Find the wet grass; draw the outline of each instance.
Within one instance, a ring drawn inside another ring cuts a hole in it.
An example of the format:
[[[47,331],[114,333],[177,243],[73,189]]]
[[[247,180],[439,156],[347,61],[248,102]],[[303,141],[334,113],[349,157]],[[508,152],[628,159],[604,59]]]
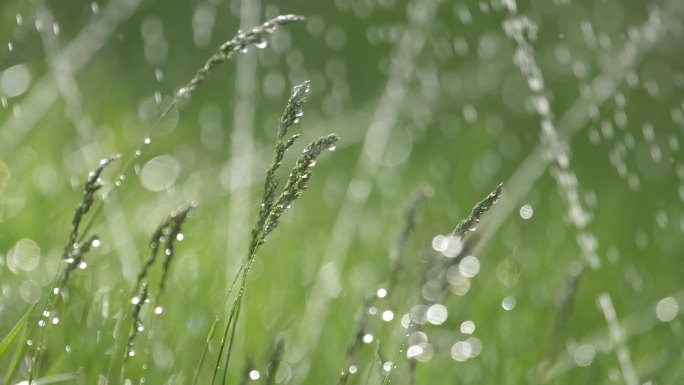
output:
[[[253,45],[262,48],[266,46],[267,38],[281,25],[304,19],[290,15],[278,17],[246,32],[242,32],[222,46],[164,108],[138,147],[123,165],[112,189],[98,198],[97,194],[104,185],[102,173],[112,162],[121,158],[119,154],[103,159],[88,176],[84,186],[82,201],[77,207],[62,258],[64,266],[56,277],[36,326],[27,326],[33,315],[33,306],[1,342],[0,358],[5,354],[24,328],[30,331],[15,343],[21,347],[31,346],[31,359],[27,365],[29,383],[41,379],[43,364],[41,360],[53,347],[48,341],[46,334],[56,333],[60,320],[59,303],[69,306],[69,279],[76,269],[86,270],[85,257],[92,247],[99,247],[101,243],[99,236],[89,234],[100,209],[114,189],[120,189],[133,160],[141,156],[144,145],[149,143],[158,125],[183,98],[188,98],[216,66]],[[290,134],[290,129],[302,119],[304,104],[310,91],[310,85],[307,81],[294,87],[278,124],[272,162],[266,173],[263,185],[263,194],[250,236],[248,252],[226,293],[225,303],[232,301],[225,322],[222,313],[216,314],[215,322],[210,327],[193,382],[198,381],[205,358],[210,349],[217,325],[225,324],[218,348],[211,383],[227,384],[231,359],[250,273],[259,249],[280,223],[283,216],[302,195],[309,185],[319,157],[325,151],[335,151],[339,137],[333,133],[314,139],[303,151],[282,184],[278,173],[287,152],[300,139],[300,134]],[[130,311],[125,311],[114,332],[115,342],[109,357],[109,365],[104,380],[111,382],[112,368],[119,366],[118,383],[128,382],[127,368],[129,359],[146,350],[136,348],[136,341],[141,333],[146,332],[150,340],[159,326],[156,320],[164,315],[164,307],[161,301],[176,252],[176,242],[184,240],[183,226],[198,202],[192,202],[173,211],[157,226],[150,239],[148,255],[137,274],[130,298]],[[424,188],[416,197],[407,212],[404,226],[392,252],[393,265],[387,285],[368,297],[357,321],[357,330],[347,350],[347,364],[338,383],[347,383],[350,375],[358,371],[356,354],[369,340],[368,320],[375,298],[384,298],[388,288],[392,290],[397,285],[407,241],[418,220],[419,209],[429,190]],[[500,184],[496,190],[475,206],[471,214],[457,225],[447,242],[457,245],[448,247],[457,262],[462,256],[462,244],[468,233],[474,231],[482,215],[494,205],[501,195],[503,189]],[[273,346],[270,360],[262,371],[267,384],[274,384],[284,354],[285,340],[279,337]],[[383,384],[388,384],[406,343],[407,332],[391,361],[380,360],[382,364],[379,368],[384,374]],[[160,259],[160,252],[162,257],[157,287],[153,293],[150,283],[154,278],[152,270]],[[243,375],[243,382],[256,379],[249,360]],[[11,382],[18,367],[18,359],[12,362],[6,382]],[[411,331],[415,326],[412,320],[406,329]],[[364,369],[371,373],[375,369],[371,366]],[[24,348],[17,350],[19,356],[23,354]],[[152,304],[152,310],[143,313]],[[117,353],[123,346],[123,354]],[[130,330],[127,334],[120,330]]]
[[[467,183],[471,160],[498,150],[479,146],[463,149],[431,131],[419,134],[441,142],[414,152],[405,165],[407,180],[396,181],[396,167],[380,167],[385,155],[345,148],[323,120],[316,132],[307,116],[300,133],[292,134],[316,85],[305,82],[294,87],[279,119],[268,125],[264,148],[246,184],[257,191],[258,199],[249,204],[250,219],[241,225],[250,231],[244,247],[226,242],[225,207],[233,196],[220,188],[224,165],[195,170],[193,160],[204,155],[205,149],[162,132],[165,119],[188,106],[200,88],[213,88],[209,76],[221,76],[217,66],[253,47],[262,49],[279,26],[305,20],[299,16],[278,16],[225,42],[181,89],[163,105],[157,121],[134,137],[137,143],[121,165],[111,164],[118,156],[104,159],[85,179],[80,175],[72,190],[84,188],[75,212],[61,203],[79,198],[62,192],[57,203],[35,209],[36,217],[16,220],[18,231],[48,223],[34,238],[42,238],[40,295],[32,307],[26,297],[35,276],[2,282],[3,297],[21,296],[21,300],[0,303],[6,329],[0,330],[0,371],[6,384],[30,382],[125,383],[213,384],[240,383],[436,384],[449,383],[608,383],[615,380],[677,383],[680,379],[681,333],[677,303],[682,303],[681,284],[657,268],[664,262],[654,259],[645,267],[629,252],[599,248],[604,271],[582,264],[573,246],[588,244],[561,220],[571,205],[548,196],[556,187],[552,181],[539,181],[539,194],[526,196],[536,208],[531,222],[532,212],[508,215],[518,202],[521,179],[514,179],[513,198],[508,198],[500,185],[479,201],[495,183]],[[145,158],[168,151],[190,163],[186,184],[153,194],[136,186],[138,168]],[[606,239],[633,232],[624,216],[645,210],[635,193],[632,209],[610,220],[597,219],[596,234]],[[662,235],[636,238],[639,258],[682,243]],[[462,162],[433,162],[427,155],[435,151],[463,151]],[[0,195],[16,176],[0,161]],[[443,183],[421,190],[408,200],[411,191],[429,176]],[[345,120],[340,130],[354,137],[356,121]],[[315,138],[297,156],[299,136]],[[339,250],[348,258],[345,264],[325,257]],[[492,218],[508,218],[488,227],[486,211],[493,209]],[[354,159],[373,158],[375,163],[359,161],[358,172],[349,169]],[[70,228],[50,219],[72,217]],[[371,149],[386,146],[371,135]],[[670,217],[665,226],[676,226],[676,210]],[[561,188],[561,193],[576,196],[581,191]],[[456,224],[451,234],[432,236]],[[460,132],[464,144],[473,132]],[[350,233],[348,244],[337,234]],[[329,159],[322,154],[339,147]],[[161,143],[153,150],[149,140]],[[472,171],[471,180],[482,177]]]

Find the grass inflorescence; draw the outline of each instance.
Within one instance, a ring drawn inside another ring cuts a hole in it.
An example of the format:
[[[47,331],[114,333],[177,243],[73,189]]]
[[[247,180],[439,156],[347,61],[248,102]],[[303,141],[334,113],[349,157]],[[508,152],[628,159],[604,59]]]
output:
[[[87,230],[81,231],[81,224],[84,218],[92,208],[95,201],[95,195],[104,185],[101,176],[106,167],[121,157],[118,153],[101,160],[96,168],[89,173],[84,185],[82,198],[76,209],[71,222],[71,228],[61,259],[59,266],[65,265],[55,278],[38,323],[40,330],[37,337],[37,342],[29,369],[29,381],[30,383],[40,362],[43,352],[47,347],[43,339],[44,328],[48,326],[59,322],[58,313],[59,300],[63,294],[63,290],[67,285],[71,273],[77,268],[82,268],[86,266],[83,260],[84,256],[91,248],[100,245],[97,235],[88,235]]]
[[[470,231],[474,231],[476,229],[482,215],[492,207],[500,198],[503,192],[503,183],[500,183],[492,192],[474,206],[469,216],[458,223],[451,236],[462,238]]]
[[[161,248],[163,247],[164,260],[162,266],[162,275],[158,285],[157,302],[163,292],[171,262],[175,255],[175,242],[183,239],[181,226],[187,218],[191,211],[197,206],[197,202],[193,202],[179,208],[174,211],[158,225],[151,238],[149,244],[149,254],[137,276],[132,292],[132,298],[139,294],[141,286],[146,280],[150,270],[157,260]]]
[[[163,255],[162,270],[155,299],[154,313],[159,316],[163,311],[160,300],[165,288],[171,264],[175,255],[175,242],[183,240],[182,226],[193,209],[197,206],[197,202],[193,202],[175,210],[158,225],[149,242],[149,253],[138,274],[131,296],[131,303],[133,307],[131,313],[131,325],[124,355],[124,362],[135,354],[134,343],[137,336],[145,327],[140,315],[142,307],[151,301],[151,295],[149,291],[149,275],[151,269],[158,259],[160,250],[163,246]],[[124,369],[122,366],[122,376]]]
[[[203,66],[198,69],[194,77],[183,87],[178,92],[176,98],[181,98],[189,96],[201,82],[203,82],[210,72],[218,65],[230,59],[236,54],[247,52],[248,47],[253,45],[259,48],[266,48],[268,37],[274,33],[280,26],[305,20],[304,16],[294,15],[281,15],[269,20],[260,25],[245,31],[239,31],[236,36],[230,40],[223,43],[219,48],[206,62]]]
[[[435,261],[434,266],[427,264],[421,278],[419,287],[424,287],[427,283],[436,288],[434,297],[428,298],[424,295],[420,295],[415,305],[428,305],[440,303],[448,291],[449,283],[447,279],[447,273],[450,268],[459,264],[462,259],[472,247],[473,243],[465,243],[464,241],[468,234],[476,230],[482,216],[497,203],[503,193],[503,184],[499,184],[496,188],[474,206],[469,215],[458,223],[448,240],[450,244],[446,249],[451,249]],[[382,384],[386,385],[390,383],[392,376],[397,369],[397,362],[408,340],[409,332],[422,331],[423,323],[417,323],[410,319],[399,346],[390,363],[389,370],[386,369]],[[410,384],[415,383],[415,362],[410,361],[407,378]]]
[[[300,155],[290,173],[282,190],[278,193],[280,180],[276,173],[282,162],[286,151],[290,149],[299,137],[298,133],[287,137],[290,128],[299,121],[303,114],[302,107],[310,90],[310,85],[308,81],[294,87],[279,123],[273,158],[271,165],[267,170],[264,182],[264,191],[254,227],[251,232],[248,253],[229,290],[228,295],[232,293],[235,285],[240,278],[240,285],[230,311],[228,320],[222,337],[212,380],[212,384],[216,382],[223,355],[226,354],[223,369],[222,383],[226,382],[234,339],[249,272],[259,247],[265,242],[268,235],[278,227],[280,218],[284,212],[291,208],[291,204],[300,197],[307,187],[312,175],[312,170],[320,154],[326,150],[334,150],[339,137],[335,134],[330,134],[313,140]]]
[[[142,309],[145,304],[149,302],[148,284],[146,281],[141,287],[138,294],[130,301],[133,305],[131,316],[132,321],[126,344],[126,349],[124,355],[124,361],[135,355],[134,344],[137,335],[144,330],[144,324],[140,315]],[[123,367],[122,372],[123,374]]]

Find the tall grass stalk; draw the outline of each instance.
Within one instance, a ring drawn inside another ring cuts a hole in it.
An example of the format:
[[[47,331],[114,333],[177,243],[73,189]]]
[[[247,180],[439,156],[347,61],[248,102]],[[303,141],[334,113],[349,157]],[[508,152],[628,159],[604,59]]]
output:
[[[71,222],[71,229],[60,260],[58,264],[58,271],[53,280],[45,305],[38,321],[39,329],[38,335],[35,339],[35,347],[29,369],[29,382],[30,384],[40,363],[43,351],[47,348],[44,342],[44,331],[55,320],[59,321],[57,310],[63,290],[66,286],[71,273],[75,269],[84,267],[83,257],[91,248],[99,246],[99,239],[94,235],[83,242],[83,238],[88,237],[88,226],[81,230],[81,224],[84,218],[92,208],[95,201],[95,194],[104,186],[101,175],[105,168],[121,157],[118,153],[107,158],[102,159],[94,170],[90,172],[84,185],[82,198],[76,209]],[[62,269],[63,264],[67,265]]]
[[[481,218],[500,198],[503,192],[503,184],[501,183],[489,194],[475,205],[468,216],[459,222],[453,231],[449,240],[449,244],[455,244],[456,246],[451,246],[455,254],[450,256],[449,261],[449,266],[442,265],[440,271],[445,271],[452,265],[459,263],[465,253],[463,253],[471,247],[464,247],[464,240],[469,233],[476,230]],[[402,352],[403,352],[410,333],[418,325],[410,319],[399,346],[390,362],[391,366],[386,372],[382,384],[386,385],[390,383],[392,375],[396,370],[398,361]],[[430,280],[427,272],[423,277],[424,281]],[[411,371],[410,380],[413,381],[414,375]],[[442,279],[444,274],[436,274]]]
[[[431,188],[425,187],[417,192],[411,201],[406,212],[402,228],[396,241],[390,252],[390,260],[391,266],[386,288],[382,287],[366,297],[362,308],[357,316],[356,327],[352,337],[352,341],[348,344],[346,354],[346,367],[342,370],[337,382],[338,385],[344,385],[348,382],[352,367],[356,367],[357,353],[365,343],[363,339],[368,332],[371,310],[377,299],[382,298],[392,293],[396,283],[399,279],[399,274],[404,261],[405,252],[407,241],[414,230],[424,201],[431,193]]]
[[[237,273],[227,293],[228,298],[232,293],[239,278],[240,285],[230,311],[221,341],[212,379],[212,385],[216,382],[223,355],[225,354],[225,359],[221,384],[226,382],[231,353],[249,273],[259,247],[265,242],[268,235],[277,228],[281,216],[302,193],[307,187],[317,160],[321,153],[326,150],[334,150],[338,137],[333,133],[314,140],[302,153],[292,169],[282,190],[278,193],[280,181],[276,173],[282,163],[286,151],[292,147],[299,137],[298,133],[288,137],[288,131],[294,124],[298,122],[303,114],[302,107],[311,88],[308,81],[294,87],[279,123],[273,158],[271,165],[267,171],[264,182],[264,191],[254,227],[252,228],[247,256]]]
[[[149,243],[150,252],[139,273],[131,295],[131,302],[132,306],[130,328],[123,357],[119,382],[123,381],[127,362],[129,358],[135,355],[134,342],[139,333],[146,329],[140,314],[143,306],[150,302],[152,296],[149,290],[149,275],[151,269],[158,259],[160,249],[163,245],[164,259],[162,263],[162,272],[159,280],[158,289],[155,297],[154,314],[158,316],[164,312],[160,300],[164,291],[171,263],[175,255],[175,242],[183,239],[181,227],[193,209],[197,206],[197,202],[192,202],[175,210],[165,218],[161,222],[153,233]],[[151,322],[148,327],[152,328]]]

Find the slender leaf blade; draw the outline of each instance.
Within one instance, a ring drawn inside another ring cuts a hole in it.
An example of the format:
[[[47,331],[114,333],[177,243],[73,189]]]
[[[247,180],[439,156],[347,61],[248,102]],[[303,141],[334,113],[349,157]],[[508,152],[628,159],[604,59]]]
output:
[[[10,331],[3,339],[0,343],[0,359],[2,359],[20,333],[22,329],[25,325],[33,311],[35,307],[35,304],[26,311],[26,312]]]

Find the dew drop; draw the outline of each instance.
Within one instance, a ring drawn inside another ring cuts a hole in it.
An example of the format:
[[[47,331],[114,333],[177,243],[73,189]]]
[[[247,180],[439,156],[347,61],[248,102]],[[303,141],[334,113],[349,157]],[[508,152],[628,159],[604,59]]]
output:
[[[255,381],[259,379],[260,377],[260,373],[258,370],[254,369],[249,372],[249,377],[250,379]]]
[[[390,310],[386,310],[382,313],[382,317],[383,321],[388,322],[392,321],[394,317],[394,313]]]
[[[381,289],[378,289],[376,294],[378,298],[383,298],[387,296],[387,289],[383,288],[379,288]]]
[[[161,306],[157,306],[154,310],[154,313],[158,315],[162,314],[163,312],[163,308]]]
[[[525,204],[520,208],[519,213],[520,217],[523,219],[530,219],[533,215],[533,209],[531,205],[527,204]]]
[[[507,296],[509,297],[505,297],[502,301],[502,308],[507,311],[513,310],[515,307],[517,302],[515,297],[511,296]]]

